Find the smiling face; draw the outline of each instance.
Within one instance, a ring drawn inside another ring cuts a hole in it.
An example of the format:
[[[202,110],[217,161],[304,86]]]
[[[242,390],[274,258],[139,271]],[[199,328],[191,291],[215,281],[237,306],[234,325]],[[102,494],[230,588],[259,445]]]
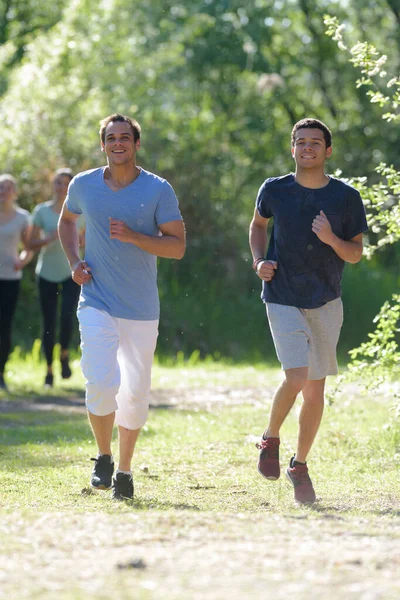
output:
[[[326,159],[330,157],[332,153],[332,148],[330,145],[327,149],[323,132],[319,129],[315,128],[301,128],[296,132],[292,148],[292,155],[298,168],[307,169],[314,168],[323,169]]]
[[[106,153],[109,165],[117,166],[118,165],[126,165],[130,163],[136,164],[135,163],[136,154],[140,147],[140,138],[135,143],[132,127],[128,122],[112,121],[107,126],[105,131],[104,142],[101,142],[102,150]]]

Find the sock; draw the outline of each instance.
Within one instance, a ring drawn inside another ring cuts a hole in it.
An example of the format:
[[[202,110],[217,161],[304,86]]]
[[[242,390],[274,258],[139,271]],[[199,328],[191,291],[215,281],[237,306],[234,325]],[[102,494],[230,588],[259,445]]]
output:
[[[275,436],[267,436],[266,434],[266,430],[265,430],[262,436],[262,439],[266,440],[269,437],[273,439],[278,439],[279,441],[280,437],[279,436],[273,437]]]
[[[294,456],[293,461],[293,465],[297,464],[300,465],[306,465],[306,462],[301,462],[296,459],[296,456]]]
[[[123,471],[119,469],[117,469],[116,474],[117,476],[119,473],[129,475],[132,479],[132,471]]]
[[[97,458],[100,458],[102,456],[110,456],[110,462],[112,463],[114,462],[113,455],[104,454],[99,452],[97,455]]]

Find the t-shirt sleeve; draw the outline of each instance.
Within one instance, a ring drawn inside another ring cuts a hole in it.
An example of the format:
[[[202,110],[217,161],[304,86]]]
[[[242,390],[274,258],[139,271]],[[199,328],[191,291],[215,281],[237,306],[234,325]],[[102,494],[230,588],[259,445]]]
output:
[[[39,205],[34,208],[32,215],[32,223],[39,228],[43,228],[42,213],[40,205]]]
[[[180,212],[178,200],[172,186],[167,181],[163,182],[163,187],[155,214],[155,219],[158,226],[173,221],[182,220],[182,216]]]
[[[268,219],[272,217],[270,198],[268,192],[268,180],[263,183],[258,192],[256,200],[256,207],[261,217]]]
[[[361,233],[366,232],[368,228],[365,208],[358,190],[352,190],[348,198],[346,216],[344,224],[344,239],[349,240]]]
[[[24,208],[21,212],[21,231],[24,231],[27,227],[31,225],[32,221],[32,219],[30,213],[26,210]]]
[[[75,214],[82,214],[82,211],[79,200],[79,195],[78,184],[75,176],[71,181],[69,185],[66,200],[66,205],[69,211]]]

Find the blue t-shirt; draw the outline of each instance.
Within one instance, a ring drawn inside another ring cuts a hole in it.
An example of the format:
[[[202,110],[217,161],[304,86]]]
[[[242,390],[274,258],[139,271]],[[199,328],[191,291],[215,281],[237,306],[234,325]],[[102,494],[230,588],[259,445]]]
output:
[[[343,240],[349,240],[368,229],[364,206],[358,190],[333,177],[325,187],[317,189],[306,188],[297,183],[292,173],[281,177],[267,179],[259,190],[256,202],[258,213],[265,218],[273,218],[273,224],[266,258],[277,261],[278,266],[271,282],[263,282],[261,297],[262,301],[304,308],[317,308],[341,296],[341,281],[345,263],[330,246],[321,241],[312,230],[312,221],[322,210],[326,215],[335,234]]]
[[[104,181],[105,166],[78,174],[70,183],[66,200],[67,207],[72,213],[85,215],[86,231],[85,260],[91,268],[92,279],[82,286],[79,307],[91,306],[104,311],[115,317],[137,320],[155,320],[159,318],[159,302],[157,284],[157,257],[132,244],[110,238],[110,217],[124,221],[128,227],[137,232],[152,236],[160,235],[159,227],[167,222],[182,220],[177,199],[173,189],[167,181],[143,169],[135,181],[123,189],[116,191],[111,190]]]

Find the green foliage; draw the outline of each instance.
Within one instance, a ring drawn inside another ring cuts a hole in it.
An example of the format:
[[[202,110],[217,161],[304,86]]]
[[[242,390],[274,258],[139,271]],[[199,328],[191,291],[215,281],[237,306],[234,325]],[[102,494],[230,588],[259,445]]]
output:
[[[390,301],[384,303],[379,313],[374,320],[376,330],[368,335],[369,340],[350,351],[352,362],[349,366],[349,372],[345,380],[361,381],[368,393],[376,392],[384,387],[385,394],[398,401],[400,400],[400,389],[399,385],[400,375],[400,352],[398,343],[400,328],[400,295],[395,294]],[[400,403],[397,403],[396,416],[400,417]]]
[[[382,118],[388,121],[396,121],[400,120],[400,113],[399,109],[400,99],[400,76],[390,76],[384,68],[386,65],[388,57],[378,51],[374,44],[367,42],[359,42],[350,48],[345,45],[343,35],[345,25],[339,23],[339,18],[325,15],[325,23],[328,28],[326,32],[328,36],[331,36],[337,42],[340,49],[349,52],[350,56],[350,62],[361,71],[362,77],[356,81],[357,87],[366,86],[372,89],[367,90],[367,95],[372,103],[376,103],[381,107],[387,107],[391,110],[383,114]],[[382,87],[389,94],[389,96],[382,92]]]
[[[352,361],[349,367],[349,372],[341,379],[347,381],[362,378],[363,383],[370,392],[384,388],[387,394],[397,399],[396,416],[400,417],[400,389],[397,384],[400,373],[400,352],[397,339],[400,325],[400,295],[394,294],[391,302],[387,300],[374,320],[376,327],[374,332],[369,334],[369,341],[350,351]],[[382,115],[383,120],[396,122],[400,121],[400,76],[390,76],[384,69],[388,56],[380,54],[373,44],[366,42],[359,42],[350,49],[345,45],[343,38],[344,25],[339,23],[338,17],[325,16],[325,23],[328,27],[327,34],[337,42],[340,49],[350,54],[350,61],[361,70],[362,78],[357,81],[357,87],[365,86],[369,88],[367,95],[372,103],[376,103],[382,108],[387,106],[390,110]],[[367,185],[367,177],[362,177],[352,181],[360,191],[367,205],[369,224],[376,240],[367,247],[367,256],[371,257],[376,250],[400,241],[400,171],[381,162],[375,171],[387,180],[371,185]],[[380,89],[385,79],[384,88],[391,91],[386,96]]]
[[[251,271],[247,235],[257,190],[265,178],[291,171],[290,130],[295,120],[312,114],[330,124],[334,132],[335,151],[329,166],[332,171],[340,167],[345,178],[371,175],[382,158],[383,139],[387,164],[394,164],[398,154],[398,139],[392,127],[381,121],[379,107],[353,86],[353,67],[324,34],[325,0],[317,0],[311,8],[307,1],[277,2],[262,0],[244,6],[243,1],[159,0],[131,2],[127,0],[54,2],[51,7],[33,0],[12,3],[15,10],[30,9],[29,17],[19,20],[38,24],[19,60],[6,68],[7,85],[0,92],[0,117],[3,125],[0,158],[2,169],[12,172],[19,181],[21,205],[31,210],[37,201],[49,199],[51,176],[55,168],[68,164],[77,172],[104,163],[104,156],[99,152],[98,120],[116,110],[136,116],[143,127],[143,141],[139,164],[166,177],[177,191],[187,228],[188,250],[184,261],[160,261],[159,282],[163,304],[159,348],[164,355],[183,351],[186,358],[198,349],[203,357],[216,352],[239,359],[273,355],[273,345],[261,323],[265,317],[259,297],[259,282]],[[376,0],[373,19],[357,0],[344,8],[340,0],[332,0],[329,6],[357,32],[370,29],[379,33],[392,53],[398,57],[396,21],[383,0]],[[31,267],[25,272],[15,340],[29,347],[41,330],[34,302],[34,278]],[[397,257],[385,259],[382,254],[370,270],[397,264]],[[10,23],[7,39],[17,36],[17,22]],[[357,344],[365,332],[360,328],[354,335]],[[349,277],[350,297],[358,293]],[[7,41],[0,48],[7,55]]]

